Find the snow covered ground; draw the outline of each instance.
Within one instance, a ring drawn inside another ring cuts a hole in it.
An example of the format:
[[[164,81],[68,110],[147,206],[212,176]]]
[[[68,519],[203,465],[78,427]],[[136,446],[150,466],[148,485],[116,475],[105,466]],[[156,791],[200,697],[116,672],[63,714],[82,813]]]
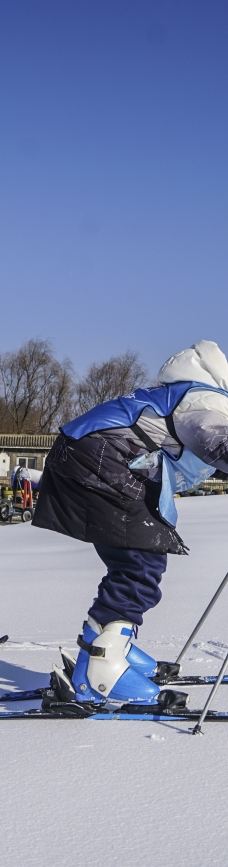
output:
[[[205,737],[192,737],[187,723],[63,721],[34,721],[1,721],[1,784],[0,803],[1,825],[1,864],[5,867],[81,867],[107,865],[173,867],[227,867],[227,743],[228,727],[224,724],[204,724]],[[11,641],[0,649],[1,689],[29,687],[47,684],[52,662],[60,662],[58,649],[59,643],[72,650],[79,630],[103,569],[93,547],[26,524],[0,526],[1,607],[0,632],[9,632]],[[227,571],[227,538],[228,496],[177,499],[179,515],[178,531],[192,550],[189,557],[169,557],[168,569],[163,581],[163,600],[157,608],[146,615],[140,634],[140,644],[158,658],[175,660],[189,634]],[[185,657],[182,672],[214,673],[218,671],[227,650],[227,587]],[[208,689],[191,689],[191,707],[205,703]],[[228,686],[220,689],[213,705],[228,710]]]

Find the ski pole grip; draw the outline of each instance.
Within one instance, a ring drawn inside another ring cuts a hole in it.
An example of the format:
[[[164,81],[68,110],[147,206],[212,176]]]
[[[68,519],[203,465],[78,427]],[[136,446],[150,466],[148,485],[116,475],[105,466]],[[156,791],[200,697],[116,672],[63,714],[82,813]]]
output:
[[[199,630],[201,626],[207,617],[210,611],[214,605],[217,599],[224,588],[228,580],[228,571],[224,578],[219,586],[217,590],[201,617],[187,641],[176,660],[176,663],[179,663],[192,641],[195,636]]]

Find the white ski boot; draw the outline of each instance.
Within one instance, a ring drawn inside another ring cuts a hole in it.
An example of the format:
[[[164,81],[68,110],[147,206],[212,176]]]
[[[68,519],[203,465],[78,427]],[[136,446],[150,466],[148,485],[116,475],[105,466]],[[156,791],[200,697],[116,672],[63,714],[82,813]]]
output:
[[[133,624],[125,621],[113,621],[103,626],[99,626],[90,616],[88,622],[84,623],[83,635],[79,636],[78,643],[81,648],[73,671],[71,689],[73,685],[75,692],[75,700],[79,702],[99,703],[104,702],[118,702],[145,705],[159,704],[162,708],[174,705],[185,706],[187,697],[185,693],[180,693],[170,690],[165,690],[160,693],[159,686],[134,668],[129,659],[133,629]]]
[[[144,651],[134,643],[132,643],[132,638],[137,638],[138,627],[130,625],[130,633],[127,648],[126,658],[129,664],[139,673],[151,679],[156,683],[164,685],[177,678],[180,670],[180,665],[174,662],[158,661]],[[90,615],[87,622],[83,625],[84,630],[83,635],[78,637],[78,643],[81,647],[81,639],[85,639],[87,633],[87,641],[92,642],[96,637],[102,633],[102,626],[96,622]],[[60,649],[65,671],[71,681],[76,662],[75,657],[65,649],[61,648]]]

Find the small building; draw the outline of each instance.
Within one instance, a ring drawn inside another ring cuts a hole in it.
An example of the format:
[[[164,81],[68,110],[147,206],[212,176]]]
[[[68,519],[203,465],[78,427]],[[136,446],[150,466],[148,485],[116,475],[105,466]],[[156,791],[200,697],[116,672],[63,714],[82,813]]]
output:
[[[31,469],[43,470],[47,455],[55,440],[58,434],[57,433],[47,434],[31,434],[24,433],[20,434],[0,434],[0,484],[10,483],[13,469],[17,465]]]

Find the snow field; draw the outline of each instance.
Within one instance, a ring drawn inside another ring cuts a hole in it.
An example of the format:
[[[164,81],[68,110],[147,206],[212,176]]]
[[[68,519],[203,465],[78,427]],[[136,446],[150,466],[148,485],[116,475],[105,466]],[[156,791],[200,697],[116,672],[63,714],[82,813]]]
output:
[[[114,867],[117,863],[127,867],[152,867],[227,867],[227,728],[225,724],[204,724],[204,737],[192,737],[189,730],[195,724],[177,723],[66,721],[32,721],[1,721],[1,863],[6,867],[85,867]],[[1,631],[10,633],[10,642],[0,649],[1,689],[31,687],[47,683],[53,662],[60,663],[58,644],[76,650],[76,637],[104,568],[93,547],[62,536],[21,524],[0,527],[1,557]],[[169,557],[167,572],[163,579],[163,599],[159,606],[146,614],[139,638],[141,646],[159,658],[175,659],[227,570],[227,534],[228,500],[226,496],[178,499],[179,523],[177,529],[191,549],[190,557]],[[183,660],[183,673],[217,673],[227,650],[227,587]],[[190,689],[192,707],[205,703],[208,689]],[[228,709],[228,687],[220,687],[213,706]]]

